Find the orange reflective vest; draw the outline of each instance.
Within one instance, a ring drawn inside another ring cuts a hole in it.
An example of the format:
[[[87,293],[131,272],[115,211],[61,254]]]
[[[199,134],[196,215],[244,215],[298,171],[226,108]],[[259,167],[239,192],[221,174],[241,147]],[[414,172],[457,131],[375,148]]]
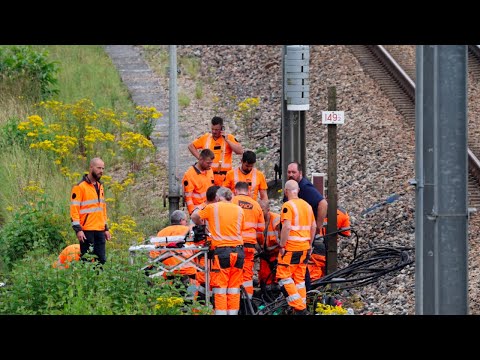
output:
[[[71,194],[70,212],[72,227],[77,232],[81,230],[92,231],[104,231],[108,230],[107,223],[107,215],[103,184],[97,181],[98,191],[88,178],[86,174],[77,185],[73,186]]]
[[[255,200],[257,200],[259,190],[267,190],[268,188],[265,178],[264,174],[259,170],[253,168],[251,172],[247,174],[243,173],[240,168],[236,168],[227,172],[226,177],[222,185],[229,188],[234,192],[235,185],[240,181],[249,183],[249,195]]]
[[[214,180],[213,173],[211,169],[205,171],[201,171],[195,166],[191,166],[185,173],[182,181],[183,185],[184,193],[185,200],[189,214],[191,214],[195,208],[196,205],[199,205],[206,201],[206,193],[208,188],[214,184]]]
[[[212,165],[212,170],[215,172],[224,171],[224,172],[228,171],[232,169],[232,153],[233,151],[229,144],[226,142],[223,136],[221,136],[215,141],[211,133],[206,133],[192,142],[196,149],[208,149],[212,150],[215,156]],[[227,134],[228,140],[238,144],[238,142],[235,137],[231,134]]]
[[[262,209],[261,208],[257,201],[246,195],[238,195],[233,197],[232,202],[236,204],[242,208],[244,212],[245,218],[245,226],[242,231],[242,235],[244,243],[257,244],[257,237],[261,237],[265,228],[265,222]]]
[[[243,245],[243,241],[242,232],[245,227],[245,216],[242,208],[235,204],[228,202],[221,201],[215,203],[209,204],[202,210],[198,212],[199,217],[204,220],[211,235],[211,243],[210,248],[215,249],[216,247],[231,246],[236,246]]]
[[[338,207],[337,210],[337,229],[345,228],[349,228],[350,226],[350,220],[349,216],[347,212],[344,208]],[[324,225],[322,229],[321,230],[321,235],[325,235],[326,233],[326,226],[328,223],[328,218],[324,218]],[[352,231],[348,230],[343,232],[340,234],[347,236],[351,236],[351,232]]]
[[[172,236],[185,235],[189,232],[190,228],[188,226],[182,225],[177,224],[168,226],[161,230],[157,233],[157,237],[168,236]],[[192,275],[196,273],[196,267],[188,263],[188,262],[181,265],[179,269],[173,271],[174,274],[188,275]],[[170,257],[163,260],[162,259],[162,263],[170,267],[172,267],[182,262],[183,261],[173,256]],[[183,250],[176,253],[179,256],[186,259],[195,254],[193,250]],[[170,250],[162,250],[158,251],[152,250],[149,254],[152,259],[153,259]],[[165,277],[168,275],[164,273]]]
[[[259,239],[262,246],[265,251],[269,253],[278,248],[278,244],[279,234],[277,230],[277,226],[279,225],[280,221],[280,214],[269,212],[269,221],[264,231]]]
[[[61,253],[59,254],[58,259],[53,265],[54,268],[69,268],[69,263],[73,261],[79,261],[80,259],[81,252],[80,251],[80,245],[78,244],[72,244],[74,245],[70,245],[63,249]]]
[[[285,246],[285,250],[290,251],[302,251],[310,248],[311,235],[310,230],[315,221],[314,215],[311,207],[307,202],[297,197],[296,199],[292,199],[284,203],[281,210],[281,218],[282,226],[285,220],[290,220],[291,227]]]

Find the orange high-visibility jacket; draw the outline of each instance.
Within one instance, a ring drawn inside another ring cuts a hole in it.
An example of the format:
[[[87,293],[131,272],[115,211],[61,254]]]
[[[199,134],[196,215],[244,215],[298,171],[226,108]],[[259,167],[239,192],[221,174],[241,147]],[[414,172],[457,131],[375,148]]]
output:
[[[185,173],[182,180],[184,192],[185,202],[186,202],[189,214],[191,214],[195,208],[196,205],[199,205],[206,201],[206,193],[208,188],[214,184],[214,180],[213,171],[210,169],[205,171],[201,171],[194,166],[191,166]]]
[[[350,220],[349,216],[347,212],[344,208],[338,206],[337,211],[337,229],[346,228],[350,227]],[[328,223],[328,218],[324,218],[324,226],[321,230],[321,235],[325,235],[326,233],[326,226]],[[348,230],[343,232],[340,234],[347,236],[351,236],[351,232],[352,231]]]
[[[107,215],[103,184],[98,181],[97,182],[99,189],[98,194],[94,186],[89,180],[86,174],[82,180],[72,188],[71,195],[70,215],[73,229],[77,232],[81,230],[92,231],[104,231],[108,230],[107,223]]]
[[[211,133],[206,133],[192,142],[196,149],[200,151],[200,149],[209,149],[213,151],[215,156],[213,162],[211,166],[214,172],[223,171],[228,171],[232,169],[232,149],[228,143],[225,140],[223,136],[221,136],[215,141]],[[239,143],[235,137],[231,134],[227,134],[228,140],[233,142],[237,144]]]
[[[224,246],[234,246],[243,245],[243,241],[242,232],[245,227],[245,217],[243,209],[236,204],[222,201],[210,204],[198,212],[200,218],[205,220],[208,229],[211,235],[211,243],[210,248],[213,249]]]
[[[255,200],[257,200],[259,190],[267,190],[268,188],[265,178],[264,174],[260,170],[253,168],[251,172],[245,175],[240,169],[241,168],[237,168],[227,172],[226,177],[222,185],[229,188],[234,192],[235,185],[240,181],[249,183],[249,195]]]
[[[81,252],[80,251],[80,245],[78,244],[72,244],[74,245],[70,245],[63,249],[61,253],[59,254],[58,259],[53,265],[54,268],[69,268],[69,263],[73,261],[79,261],[80,259]]]
[[[260,243],[264,249],[268,252],[273,250],[278,247],[279,234],[277,230],[277,227],[280,222],[280,214],[269,212],[269,221],[267,225],[265,230],[260,238]]]
[[[185,235],[189,232],[190,228],[188,226],[176,224],[168,226],[161,230],[157,233],[157,237],[168,236]],[[180,269],[172,271],[174,273],[184,275],[192,275],[196,273],[196,267],[188,263],[185,263],[180,266]],[[161,261],[166,265],[172,267],[180,263],[181,260],[173,256]],[[193,250],[186,250],[178,253],[178,256],[185,258],[187,258],[195,254]],[[149,254],[152,259],[157,257],[161,255],[164,251],[160,250],[160,251],[151,250]]]
[[[263,232],[265,228],[265,222],[262,209],[261,208],[257,201],[246,195],[237,195],[233,197],[232,203],[236,204],[242,208],[244,212],[245,218],[245,226],[242,232],[242,235],[244,243],[257,244],[257,237],[260,237]]]
[[[314,215],[311,207],[305,200],[298,198],[287,201],[283,205],[281,211],[281,221],[283,225],[285,220],[290,220],[291,228],[285,246],[285,250],[290,251],[302,251],[310,248],[310,244],[311,236],[310,232],[312,223],[315,223]]]

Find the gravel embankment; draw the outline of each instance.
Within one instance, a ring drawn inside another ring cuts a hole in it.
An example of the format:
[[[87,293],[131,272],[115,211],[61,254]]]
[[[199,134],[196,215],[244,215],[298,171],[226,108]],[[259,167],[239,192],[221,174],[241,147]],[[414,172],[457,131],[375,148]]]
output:
[[[337,152],[338,166],[337,173],[338,203],[348,210],[355,228],[360,235],[359,251],[371,246],[398,246],[413,247],[415,242],[415,193],[408,180],[414,178],[415,144],[415,135],[411,127],[407,125],[392,103],[369,76],[365,74],[355,57],[350,52],[347,46],[311,46],[310,81],[310,109],[307,113],[307,155],[306,174],[309,178],[312,172],[327,172],[327,127],[321,124],[321,111],[327,109],[327,88],[336,85],[337,97],[337,109],[345,111],[346,121],[337,130]],[[178,46],[178,56],[194,56],[200,59],[203,79],[203,95],[200,100],[194,97],[196,81],[185,77],[179,77],[179,90],[188,94],[192,100],[190,106],[180,109],[180,119],[192,128],[191,139],[209,130],[209,121],[213,115],[218,114],[230,119],[234,105],[248,97],[260,97],[260,104],[253,127],[252,149],[267,148],[269,152],[256,163],[270,181],[274,175],[273,167],[279,160],[282,85],[280,64],[281,46],[183,46]],[[398,272],[387,274],[375,283],[352,291],[364,305],[357,313],[372,312],[376,314],[415,314],[414,284],[414,263]],[[470,226],[470,304],[472,313],[480,313],[480,304],[476,301],[479,275],[478,250],[473,245],[478,238],[479,226],[475,215]],[[352,257],[353,245],[342,241],[339,252],[339,263],[343,264]],[[382,206],[362,216],[362,212],[383,201],[393,194],[399,195],[398,200]],[[241,141],[245,141],[245,136],[233,121],[229,120],[228,128]],[[276,199],[274,208],[279,209],[280,202]]]

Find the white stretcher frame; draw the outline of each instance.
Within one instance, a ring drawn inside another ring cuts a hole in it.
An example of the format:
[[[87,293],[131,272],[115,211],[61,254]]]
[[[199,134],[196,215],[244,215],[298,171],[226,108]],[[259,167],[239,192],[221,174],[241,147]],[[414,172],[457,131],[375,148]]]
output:
[[[161,276],[165,273],[170,273],[181,268],[185,264],[193,265],[197,270],[205,273],[205,291],[206,305],[210,298],[211,293],[210,288],[210,271],[208,257],[209,248],[195,245],[194,241],[187,241],[185,247],[178,248],[156,247],[154,243],[164,243],[181,242],[185,241],[186,236],[166,236],[164,237],[154,237],[150,238],[150,244],[131,246],[129,248],[130,259],[130,264],[134,265],[134,258],[137,252],[161,251],[164,253],[154,259],[150,259],[148,265],[141,269],[144,270],[154,263],[161,270],[153,274],[150,274],[149,277],[157,277]],[[173,266],[169,266],[162,263],[162,261],[173,256],[181,262]],[[193,261],[195,259],[201,256],[204,256],[204,267]],[[187,257],[181,256],[181,253],[187,251],[191,251],[195,251],[193,255]]]

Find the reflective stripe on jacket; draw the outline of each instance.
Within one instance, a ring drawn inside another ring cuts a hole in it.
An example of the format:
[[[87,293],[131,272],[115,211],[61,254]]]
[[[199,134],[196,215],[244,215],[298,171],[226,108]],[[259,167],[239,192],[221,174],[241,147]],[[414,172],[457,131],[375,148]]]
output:
[[[242,231],[242,235],[244,243],[257,244],[257,236],[261,236],[265,228],[265,222],[262,209],[261,208],[257,201],[246,195],[238,195],[234,196],[232,202],[238,205],[243,209],[245,217],[245,227]]]
[[[259,190],[267,190],[268,188],[265,178],[264,174],[260,170],[253,168],[251,172],[245,175],[240,169],[241,168],[237,168],[227,172],[223,185],[224,186],[229,188],[234,192],[235,185],[241,181],[249,183],[249,194],[254,200],[258,200],[258,194]]]
[[[224,246],[236,246],[243,245],[243,241],[242,232],[245,226],[245,216],[242,208],[233,203],[221,201],[220,202],[209,204],[202,210],[201,209],[198,213],[201,219],[204,219],[211,235],[211,249]]]
[[[94,185],[89,180],[86,174],[77,185],[73,186],[71,194],[70,213],[72,225],[75,231],[85,230],[88,231],[102,231],[107,230],[107,215],[103,184],[98,181],[97,182],[99,189],[98,194]]]
[[[337,229],[345,228],[349,228],[350,226],[350,219],[348,214],[346,210],[338,206],[337,211]],[[321,230],[321,234],[324,235],[326,234],[326,225],[328,224],[328,220],[327,216],[324,220],[324,226]],[[341,234],[345,236],[351,236],[351,232],[352,231],[348,230],[341,233]]]
[[[260,240],[262,246],[265,251],[270,252],[278,247],[279,233],[276,228],[280,222],[280,214],[269,212],[269,221],[264,232],[262,234]]]
[[[291,228],[284,248],[289,251],[302,251],[310,248],[311,232],[311,227],[315,220],[311,206],[304,200],[298,198],[287,201],[283,204],[281,212],[281,219],[282,225],[285,220],[290,220]]]
[[[182,181],[184,193],[185,201],[186,202],[189,214],[191,214],[197,205],[199,205],[206,201],[206,193],[208,188],[214,184],[213,171],[210,169],[202,172],[194,166],[191,166],[185,173]]]
[[[206,133],[192,142],[196,149],[203,149],[207,148],[213,151],[215,156],[212,165],[212,170],[216,172],[219,171],[228,171],[232,169],[232,149],[221,135],[217,140],[214,140],[211,133]],[[229,140],[237,144],[239,143],[232,134],[227,134]]]
[[[188,226],[176,224],[168,226],[161,230],[157,233],[157,237],[170,236],[181,235],[185,235],[189,232],[190,228]],[[190,262],[186,262],[180,265],[180,269],[172,271],[176,274],[187,275],[192,275],[196,273],[196,267]],[[172,256],[163,260],[162,259],[163,264],[172,267],[184,261],[174,256]],[[181,258],[186,259],[194,255],[194,250],[184,250],[175,254]],[[169,250],[162,250],[162,247],[159,247],[159,250],[152,250],[149,254],[152,259],[157,257]]]

